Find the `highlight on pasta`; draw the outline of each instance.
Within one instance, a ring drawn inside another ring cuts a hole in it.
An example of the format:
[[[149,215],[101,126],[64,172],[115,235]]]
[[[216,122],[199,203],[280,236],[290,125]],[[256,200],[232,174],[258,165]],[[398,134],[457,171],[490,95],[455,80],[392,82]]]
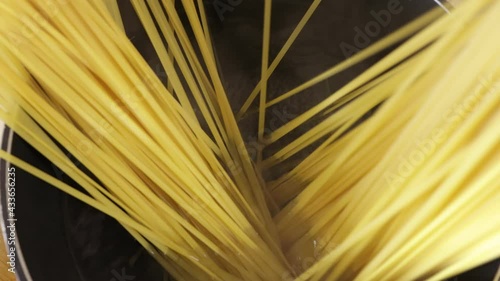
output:
[[[2,158],[115,219],[177,280],[264,281],[289,280],[443,280],[500,257],[500,42],[499,31],[500,0],[466,0],[446,14],[439,6],[346,60],[274,99],[269,99],[267,82],[322,0],[314,0],[274,59],[270,54],[272,0],[264,0],[261,72],[260,81],[251,93],[241,93],[247,101],[234,111],[222,82],[202,0],[130,0],[167,75],[167,84],[161,81],[128,39],[116,0],[6,0],[0,3],[0,119],[78,184],[77,189],[5,151],[0,151]],[[281,127],[269,133],[263,129],[269,108],[389,48],[394,49],[371,67]],[[249,154],[238,123],[250,109],[259,111],[255,135],[259,144],[256,158]],[[264,151],[314,118],[316,122],[302,135],[289,139],[271,154]],[[294,166],[267,179],[263,172],[293,160]],[[61,146],[91,173],[74,164]]]

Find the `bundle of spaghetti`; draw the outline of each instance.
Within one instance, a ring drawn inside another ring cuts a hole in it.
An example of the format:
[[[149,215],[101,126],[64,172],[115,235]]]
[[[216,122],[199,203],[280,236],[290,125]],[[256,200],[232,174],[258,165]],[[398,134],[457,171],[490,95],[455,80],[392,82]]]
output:
[[[302,150],[321,140],[322,137],[328,136],[315,151],[299,163],[293,170],[268,184],[276,203],[281,206],[283,202],[288,202],[304,189],[323,169],[338,152],[354,137],[354,133],[345,134],[354,128],[356,124],[365,119],[365,115],[378,106],[385,100],[394,94],[394,89],[399,85],[401,77],[411,70],[420,50],[442,35],[448,22],[444,19],[440,19],[433,27],[410,39],[412,43],[401,46],[398,49],[324,100],[270,134],[267,138],[268,145],[283,137],[312,118],[319,115],[329,116],[317,125],[309,129],[308,133],[294,140],[274,154],[263,161],[262,166],[266,168],[271,167],[285,161]],[[378,42],[351,58],[317,76],[292,90],[269,102],[270,105],[280,102],[336,74],[355,63],[370,56],[384,48],[388,47],[420,30],[438,18],[443,13],[438,9],[433,9],[428,13],[394,33]],[[310,170],[312,174],[306,173]]]
[[[273,212],[274,203],[266,193],[262,194],[262,190],[254,187],[261,185],[247,152],[225,92],[223,88],[217,71],[208,28],[203,5],[198,1],[199,14],[192,1],[182,1],[183,7],[187,13],[191,28],[195,36],[196,46],[192,44],[177,12],[173,1],[147,0],[149,1],[131,1],[151,41],[163,67],[168,75],[174,91],[183,107],[193,115],[195,114],[190,102],[191,96],[195,101],[201,115],[197,119],[202,124],[206,124],[219,149],[222,160],[229,168],[235,182],[245,196],[264,214],[269,206]],[[268,216],[261,215],[271,229],[273,223]],[[184,90],[180,81],[186,81],[188,89]],[[170,50],[170,54],[163,44],[162,39],[166,41]],[[195,46],[202,54],[201,58],[197,57]],[[174,60],[180,69],[180,74],[175,70]],[[204,67],[208,70],[208,74],[204,72]],[[163,13],[163,8],[167,13]],[[190,97],[187,90],[191,93]]]
[[[441,280],[500,256],[500,223],[498,219],[500,192],[500,146],[500,136],[498,132],[500,97],[499,79],[500,71],[500,42],[491,26],[498,26],[497,16],[500,12],[500,3],[493,1],[468,1],[450,15],[435,23],[413,39],[418,40],[439,28],[446,27],[442,34],[419,52],[414,65],[400,77],[394,93],[372,117],[355,130],[347,134],[350,142],[340,144],[335,157],[327,159],[328,165],[310,181],[303,191],[276,216],[284,250],[296,269],[305,271],[296,280]],[[410,40],[399,49],[416,43]]]
[[[259,165],[261,169],[267,169],[283,163],[303,150],[320,141],[323,147],[344,134],[365,118],[367,113],[374,110],[380,103],[392,94],[391,90],[384,91],[387,84],[380,83],[405,68],[398,66],[403,59],[415,53],[442,33],[445,28],[435,28],[430,36],[424,40],[418,41],[413,45],[400,49],[390,58],[386,59],[375,67],[357,77],[339,90],[333,93],[327,98],[314,105],[303,113],[278,129],[265,136],[262,142],[265,148],[273,144],[301,126],[309,126],[308,121],[314,118],[320,120],[319,124],[308,128],[307,133],[291,141],[267,158]],[[304,83],[268,102],[260,110],[264,110],[302,92],[306,89],[339,73],[411,36],[439,18],[444,13],[439,9],[433,9],[424,15],[352,57],[316,76]],[[268,184],[273,190],[279,180]],[[282,176],[286,178],[295,173],[291,172]],[[369,91],[377,93],[370,95],[364,95]],[[328,141],[321,140],[330,134]],[[392,83],[397,84],[397,79],[393,78]],[[377,89],[372,89],[377,85]]]
[[[273,100],[267,100],[267,81],[322,0],[314,0],[274,60],[269,59],[271,0],[264,1],[261,79],[237,115],[241,118],[259,95],[257,139],[261,145],[255,163],[250,158],[219,76],[203,1],[130,0],[168,77],[164,86],[127,38],[116,0],[57,0],[51,1],[7,0],[0,3],[0,119],[71,178],[81,187],[72,187],[2,150],[1,157],[118,220],[176,280],[441,280],[500,256],[500,223],[497,218],[500,197],[499,122],[500,89],[496,83],[500,75],[500,42],[495,33],[500,2],[492,0],[470,0],[446,16],[437,8],[366,49]],[[406,39],[402,45],[339,90],[268,136],[263,133],[268,108]],[[313,152],[287,173],[266,184],[261,177],[261,171],[287,162],[301,151],[319,143]],[[321,121],[264,160],[263,150],[315,117]],[[186,13],[188,24],[183,24],[178,9]]]
[[[250,169],[243,167],[237,180],[225,161],[218,159],[218,153],[239,165],[251,166],[251,162],[243,163],[244,156],[226,155],[229,146],[236,150],[238,130],[228,133],[231,122],[223,113],[228,142],[216,147],[184,104],[169,93],[131,44],[121,29],[116,25],[101,1],[57,1],[50,5],[37,1],[7,1],[0,4],[2,17],[0,24],[2,108],[1,118],[34,147],[77,182],[86,191],[78,191],[43,173],[21,160],[2,152],[2,156],[11,162],[116,218],[179,280],[240,280],[244,278],[255,280],[277,279],[289,269],[270,224],[271,219],[263,198],[257,175],[249,176]],[[80,165],[90,170],[96,179],[84,174],[53,141],[53,139],[78,160]],[[178,98],[182,90],[171,74],[170,78]],[[218,93],[219,104],[223,104],[223,93]]]
[[[410,69],[408,65],[415,64],[415,57],[376,79],[352,93],[360,96],[349,104],[333,114],[311,130],[319,132],[307,139],[303,136],[295,140],[278,152],[273,156],[284,162],[287,156],[285,153],[293,154],[318,140],[322,136],[330,134],[327,140],[323,141],[321,145],[289,172],[268,184],[271,194],[278,205],[282,206],[294,198],[314,180],[330,163],[358,134],[359,128],[352,128],[362,115],[374,106],[382,102],[394,93],[402,77],[407,74]],[[363,169],[375,164],[384,153],[380,150],[377,155],[368,159],[364,159],[365,163],[361,166],[356,160],[352,159],[351,165],[344,165],[337,171],[353,181],[352,174],[355,170],[357,175],[363,175]],[[373,150],[377,143],[369,143],[363,149]],[[273,158],[269,158],[262,164],[266,164]],[[293,150],[288,150],[292,145],[296,145]]]

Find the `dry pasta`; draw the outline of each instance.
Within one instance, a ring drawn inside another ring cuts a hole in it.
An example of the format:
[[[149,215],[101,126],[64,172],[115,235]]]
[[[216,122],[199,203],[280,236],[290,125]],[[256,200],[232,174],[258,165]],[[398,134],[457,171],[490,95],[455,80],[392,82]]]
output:
[[[267,99],[267,82],[322,0],[314,0],[274,60],[270,58],[272,0],[264,0],[261,79],[236,115],[232,110],[217,68],[208,19],[201,0],[130,0],[168,76],[165,87],[125,36],[118,0],[66,1],[7,0],[0,3],[0,119],[69,176],[83,189],[76,189],[2,150],[0,157],[119,221],[123,226],[176,280],[291,280],[302,281],[337,280],[442,280],[500,257],[500,135],[497,128],[500,121],[500,38],[496,35],[500,2],[492,0],[466,0],[448,14],[437,8],[343,62],[273,100]],[[400,46],[336,92],[275,131],[265,135],[266,109],[404,40]],[[257,137],[260,144],[257,159],[251,159],[237,124],[259,95]],[[321,121],[265,159],[262,151],[314,117]],[[319,144],[291,170],[271,180],[264,178],[262,171],[284,163],[312,145]],[[71,153],[92,175],[84,173],[59,146]],[[189,23],[184,25],[177,10],[182,9]],[[364,120],[366,114],[376,108],[374,115]]]

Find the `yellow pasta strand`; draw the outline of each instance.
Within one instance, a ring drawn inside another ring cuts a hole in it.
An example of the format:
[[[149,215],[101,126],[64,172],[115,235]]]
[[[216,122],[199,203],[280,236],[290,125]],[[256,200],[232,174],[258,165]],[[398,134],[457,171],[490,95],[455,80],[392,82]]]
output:
[[[265,281],[286,280],[300,281],[443,280],[500,257],[500,162],[500,110],[500,39],[497,35],[500,2],[493,0],[468,0],[455,7],[436,8],[346,60],[270,101],[267,96],[267,82],[322,1],[314,0],[277,55],[269,62],[272,10],[278,2],[264,0],[261,79],[237,113],[233,112],[217,68],[208,15],[202,0],[132,0],[132,5],[168,77],[165,87],[126,37],[118,0],[37,1],[33,0],[7,0],[0,2],[0,119],[82,188],[78,190],[1,149],[1,158],[117,220],[175,280]],[[396,49],[335,92],[270,134],[264,135],[267,109],[401,42]],[[238,125],[259,94],[257,137],[259,145],[256,159],[251,159]],[[311,119],[315,123],[302,135],[281,141],[299,126],[309,126]],[[266,179],[266,172],[277,167],[290,168]],[[263,150],[279,144],[276,150],[264,159]],[[302,157],[299,153],[308,150],[312,153]],[[181,20],[180,11],[185,14],[187,21]]]

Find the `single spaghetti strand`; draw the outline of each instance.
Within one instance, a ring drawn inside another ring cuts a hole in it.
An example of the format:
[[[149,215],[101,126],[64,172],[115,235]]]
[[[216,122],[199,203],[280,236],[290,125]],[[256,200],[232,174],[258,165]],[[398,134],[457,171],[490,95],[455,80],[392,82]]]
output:
[[[259,165],[262,160],[262,156],[263,150],[262,144],[264,136],[264,130],[266,117],[266,110],[265,106],[267,101],[267,72],[268,66],[270,41],[271,29],[271,18],[272,0],[264,0],[264,14],[263,33],[262,48],[261,71],[261,82],[259,106],[258,129],[257,135],[259,143],[257,157],[257,165]]]

